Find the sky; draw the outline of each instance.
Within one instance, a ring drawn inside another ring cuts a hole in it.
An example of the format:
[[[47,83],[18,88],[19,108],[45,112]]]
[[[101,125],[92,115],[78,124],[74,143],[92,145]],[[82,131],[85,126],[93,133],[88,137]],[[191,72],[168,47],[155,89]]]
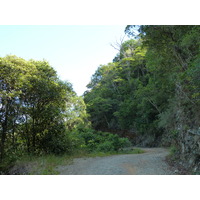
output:
[[[0,57],[3,57],[7,55],[15,55],[27,60],[31,59],[40,60],[46,59],[55,70],[56,70],[58,75],[61,80],[66,80],[72,83],[74,91],[80,96],[87,90],[86,86],[90,81],[91,77],[99,66],[111,62],[118,52],[118,51],[111,46],[111,44],[115,45],[118,42],[125,36],[124,40],[128,39],[124,32],[126,25],[45,25],[0,25]]]

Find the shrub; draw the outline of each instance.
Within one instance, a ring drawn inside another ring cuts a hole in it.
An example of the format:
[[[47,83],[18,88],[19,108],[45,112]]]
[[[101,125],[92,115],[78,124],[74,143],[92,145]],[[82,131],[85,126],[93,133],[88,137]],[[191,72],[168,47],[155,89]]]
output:
[[[131,142],[126,138],[120,138],[118,135],[114,134],[109,134],[107,140],[112,142],[113,146],[114,146],[114,150],[117,151],[118,151],[122,148],[131,146]]]
[[[97,147],[97,151],[100,152],[113,152],[114,150],[114,146],[112,142],[110,141],[105,141],[105,142],[98,145]]]
[[[172,145],[170,148],[170,156],[174,156],[178,151],[177,147]]]
[[[50,132],[48,132],[43,138],[40,143],[41,147],[40,147],[45,153],[52,154],[50,153],[57,154],[62,154],[68,152],[68,153],[71,152],[71,144],[70,139],[67,133],[53,134]]]
[[[75,132],[70,132],[69,135],[70,144],[70,148],[72,152],[79,150],[82,148],[85,148],[86,147],[85,142],[85,141],[80,135],[78,132],[74,131]]]
[[[69,135],[73,135],[73,141],[80,142],[81,145],[79,147],[90,152],[97,152],[95,151],[103,152],[118,151],[122,148],[131,146],[131,142],[126,138],[120,138],[119,135],[106,132],[96,131],[90,128],[86,128],[82,129],[78,129]]]
[[[132,146],[131,142],[127,139],[129,138],[119,138],[119,146],[118,144],[119,148],[123,148]]]

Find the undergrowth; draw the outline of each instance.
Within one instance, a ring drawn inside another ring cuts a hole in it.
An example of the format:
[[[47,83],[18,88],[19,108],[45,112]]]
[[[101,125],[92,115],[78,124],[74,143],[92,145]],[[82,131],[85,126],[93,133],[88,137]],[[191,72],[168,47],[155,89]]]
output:
[[[78,151],[71,155],[60,155],[62,156],[54,155],[33,156],[24,156],[19,159],[15,164],[15,168],[14,174],[35,175],[57,175],[60,173],[59,172],[56,168],[57,166],[62,165],[66,165],[71,164],[74,158],[89,157],[101,157],[114,155],[127,154],[137,154],[144,153],[144,150],[133,148],[135,149],[129,150],[123,150],[116,152],[117,151],[107,152],[93,152],[89,153],[85,151]],[[21,171],[22,167],[24,170],[24,172]],[[12,170],[11,173],[12,175]]]

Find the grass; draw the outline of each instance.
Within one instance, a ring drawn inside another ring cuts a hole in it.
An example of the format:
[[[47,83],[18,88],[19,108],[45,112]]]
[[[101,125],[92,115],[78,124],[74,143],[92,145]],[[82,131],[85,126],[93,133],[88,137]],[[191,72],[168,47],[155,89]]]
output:
[[[87,155],[89,157],[101,157],[115,155],[130,154],[140,154],[145,152],[144,150],[138,149],[134,149],[130,150],[123,150],[116,152],[105,152],[107,153],[101,152],[94,152]]]
[[[131,150],[122,150],[118,152],[105,152],[107,153],[101,152],[96,152],[88,153],[84,151],[80,151],[75,153],[72,155],[65,155],[59,156],[53,155],[33,156],[24,156],[15,163],[16,170],[17,169],[19,169],[19,174],[21,174],[20,169],[22,168],[26,168],[28,172],[25,172],[25,174],[32,175],[58,175],[59,173],[56,169],[57,166],[62,165],[66,165],[71,164],[74,158],[89,157],[101,157],[114,155],[131,154],[138,154],[143,153],[146,151],[139,149],[133,149]]]
[[[72,157],[68,155],[57,156],[55,155],[44,155],[42,156],[24,156],[19,159],[15,164],[15,168],[18,169],[19,169],[19,174],[21,174],[20,169],[20,168],[24,168],[27,169],[27,173],[25,169],[25,174],[30,175],[56,175],[60,173],[54,168],[59,165],[66,165],[71,163],[72,161]]]

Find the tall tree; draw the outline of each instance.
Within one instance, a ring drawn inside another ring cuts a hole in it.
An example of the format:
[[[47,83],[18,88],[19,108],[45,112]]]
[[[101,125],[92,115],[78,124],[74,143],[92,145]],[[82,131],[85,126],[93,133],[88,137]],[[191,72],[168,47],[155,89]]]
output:
[[[31,60],[27,61],[21,58],[14,56],[7,56],[0,59],[0,139],[0,152],[1,160],[6,156],[10,156],[16,152],[24,152],[24,151],[37,153],[41,152],[54,153],[60,153],[70,151],[70,140],[68,136],[70,120],[68,120],[73,118],[73,124],[87,123],[87,115],[85,111],[85,106],[81,98],[77,97],[70,83],[59,80],[55,70],[45,61],[39,61]]]

